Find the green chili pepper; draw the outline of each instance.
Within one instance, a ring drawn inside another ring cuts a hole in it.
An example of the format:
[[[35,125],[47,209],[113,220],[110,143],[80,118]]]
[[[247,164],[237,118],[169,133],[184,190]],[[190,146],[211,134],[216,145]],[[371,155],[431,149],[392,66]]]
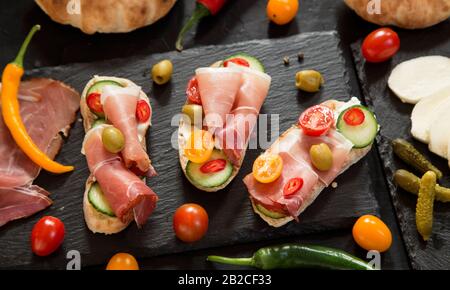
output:
[[[208,256],[207,261],[233,265],[249,266],[265,270],[276,269],[305,268],[317,268],[340,269],[369,270],[375,269],[364,261],[341,250],[319,246],[312,246],[296,244],[286,244],[277,246],[261,248],[251,258],[232,258],[217,256]]]

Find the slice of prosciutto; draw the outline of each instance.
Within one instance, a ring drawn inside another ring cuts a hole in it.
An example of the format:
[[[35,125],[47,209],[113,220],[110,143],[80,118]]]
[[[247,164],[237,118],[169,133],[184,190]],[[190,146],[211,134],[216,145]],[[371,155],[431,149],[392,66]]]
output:
[[[20,114],[29,134],[38,147],[53,159],[58,152],[63,142],[60,132],[67,136],[71,124],[75,119],[76,113],[79,108],[80,96],[76,91],[62,83],[54,80],[41,78],[22,82],[19,90],[20,108]],[[23,153],[11,136],[1,117],[0,119],[0,167],[0,226],[12,220],[28,216],[49,206],[53,202],[46,196],[50,194],[40,187],[31,185],[41,169]]]
[[[125,138],[125,145],[122,154],[125,164],[129,168],[136,165],[142,172],[148,172],[151,168],[150,159],[140,142],[138,133],[136,115],[136,108],[140,93],[140,87],[132,86],[124,88],[115,86],[104,86],[102,93],[101,100],[106,117],[112,124],[122,132]]]
[[[202,105],[205,111],[205,117],[206,125],[210,128],[212,123],[209,114],[213,113],[216,117],[219,116],[225,125],[217,130],[215,130],[215,134],[217,147],[221,148],[232,163],[238,166],[243,152],[246,148],[251,134],[256,125],[259,112],[268,94],[271,82],[271,77],[264,73],[248,68],[237,65],[231,63],[229,68],[201,68],[196,71],[202,101]]]
[[[114,154],[106,151],[103,145],[101,136],[103,129],[108,125],[104,125],[93,128],[86,134],[83,146],[83,151],[86,156],[89,169],[91,173],[99,184],[107,200],[115,214],[124,224],[134,217],[138,226],[143,226],[155,208],[158,197],[142,180],[128,169],[124,164],[118,154]]]

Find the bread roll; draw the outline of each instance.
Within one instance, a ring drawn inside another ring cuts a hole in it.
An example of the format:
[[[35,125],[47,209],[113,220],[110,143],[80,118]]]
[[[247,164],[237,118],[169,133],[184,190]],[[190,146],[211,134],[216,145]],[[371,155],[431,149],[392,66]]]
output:
[[[152,24],[167,14],[176,2],[176,0],[35,0],[45,13],[49,15],[53,21],[63,24],[69,24],[80,29],[87,34],[94,34],[95,32],[106,33],[121,33],[128,32]]]
[[[345,0],[345,3],[364,19],[370,22],[380,25],[394,25],[402,28],[411,29],[425,28],[434,25],[447,19],[450,15],[450,0]],[[379,3],[379,14],[374,13],[377,7],[377,3]]]

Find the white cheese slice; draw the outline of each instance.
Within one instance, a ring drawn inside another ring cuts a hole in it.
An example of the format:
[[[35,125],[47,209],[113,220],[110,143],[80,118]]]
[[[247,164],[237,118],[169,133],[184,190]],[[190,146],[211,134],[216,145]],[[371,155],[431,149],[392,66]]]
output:
[[[420,141],[428,144],[430,141],[430,129],[435,120],[441,115],[450,112],[444,112],[443,110],[447,105],[450,101],[450,85],[449,87],[431,96],[421,100],[416,104],[412,112],[411,118],[412,124],[411,133],[416,139]]]
[[[404,102],[414,104],[418,103],[422,99],[435,95],[449,87],[450,87],[450,59],[442,56],[427,56],[413,59],[404,62],[396,66],[389,77],[388,84],[391,90]]]
[[[430,136],[429,149],[434,153],[448,160],[448,149],[450,137],[450,102],[442,108],[442,112],[433,122],[430,128]]]

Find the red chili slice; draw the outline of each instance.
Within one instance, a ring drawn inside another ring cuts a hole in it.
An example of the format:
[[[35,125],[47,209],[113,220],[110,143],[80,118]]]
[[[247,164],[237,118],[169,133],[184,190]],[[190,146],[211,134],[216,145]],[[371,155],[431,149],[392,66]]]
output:
[[[302,128],[305,134],[309,136],[320,136],[326,134],[333,124],[334,122],[334,114],[332,110],[328,107],[320,105],[316,105],[308,109],[302,113],[299,119],[299,124]]]
[[[218,172],[223,170],[226,166],[226,160],[222,159],[216,159],[218,160],[213,160],[208,162],[201,166],[200,171],[205,174]]]
[[[364,122],[365,118],[364,112],[359,108],[351,108],[345,113],[343,118],[344,118],[345,123],[351,126],[356,126],[360,125]]]
[[[235,58],[227,60],[226,60],[223,64],[224,67],[228,67],[229,63],[231,62],[241,66],[250,67],[250,65],[248,61],[242,58]]]
[[[285,185],[283,189],[283,195],[286,197],[288,197],[294,194],[300,190],[303,186],[304,182],[302,178],[298,177],[297,177],[289,180]]]
[[[193,77],[192,77],[188,84],[186,91],[187,97],[190,103],[201,105],[202,104],[201,100],[200,93],[198,85],[198,82],[195,76]]]
[[[101,102],[101,94],[99,93],[92,93],[88,95],[86,101],[88,106],[91,111],[97,114],[102,114],[104,113],[103,108]]]
[[[151,116],[151,109],[148,103],[144,100],[139,100],[137,104],[136,111],[136,118],[138,121],[139,122],[143,123],[148,121]]]

